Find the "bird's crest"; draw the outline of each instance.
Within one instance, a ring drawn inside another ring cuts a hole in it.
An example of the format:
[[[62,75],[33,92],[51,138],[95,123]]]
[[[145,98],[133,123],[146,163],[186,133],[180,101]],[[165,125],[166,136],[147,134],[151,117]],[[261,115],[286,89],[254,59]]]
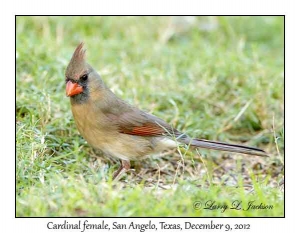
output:
[[[74,52],[71,60],[74,62],[80,62],[84,60],[85,58],[85,54],[86,50],[84,48],[83,50],[84,44],[82,41],[77,47]]]
[[[80,75],[85,71],[86,67],[85,58],[85,53],[84,44],[82,41],[76,48],[70,61],[66,70],[66,72],[65,74],[67,78],[79,79]]]

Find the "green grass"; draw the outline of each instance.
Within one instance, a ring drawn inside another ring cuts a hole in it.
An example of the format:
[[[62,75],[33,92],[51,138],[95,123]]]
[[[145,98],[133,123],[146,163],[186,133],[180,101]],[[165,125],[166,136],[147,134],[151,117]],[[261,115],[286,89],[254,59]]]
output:
[[[281,184],[284,172],[283,83],[283,52],[283,17],[204,17],[190,18],[192,23],[168,17],[25,17],[17,17],[17,67],[16,80],[17,90],[16,127],[17,164],[16,209],[17,216],[239,216],[284,216],[284,192]],[[171,152],[132,163],[135,173],[130,172],[117,183],[111,181],[112,174],[119,164],[92,150],[78,132],[71,113],[69,100],[65,95],[64,71],[75,48],[82,40],[86,43],[88,62],[98,70],[105,82],[117,95],[131,103],[162,118],[179,129],[195,137],[245,144],[262,148],[270,153],[270,158],[261,158],[209,150]],[[206,202],[211,200],[220,205],[229,205],[237,199],[245,209],[249,200],[259,204],[273,205],[272,209],[248,210],[203,210]],[[195,201],[201,201],[202,207],[197,211],[193,206]]]

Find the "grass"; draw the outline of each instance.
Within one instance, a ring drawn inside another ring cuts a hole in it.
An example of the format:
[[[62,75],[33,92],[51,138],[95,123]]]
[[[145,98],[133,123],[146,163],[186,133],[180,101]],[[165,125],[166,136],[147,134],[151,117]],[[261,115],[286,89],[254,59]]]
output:
[[[192,216],[238,216],[284,216],[284,193],[282,185],[284,170],[284,139],[283,116],[284,112],[283,17],[199,17],[185,18],[154,17],[17,17],[16,38],[16,57],[17,64],[16,81],[16,130],[16,216]],[[64,71],[75,48],[81,40],[86,43],[88,62],[98,70],[106,84],[119,96],[131,103],[160,117],[191,136],[250,145],[265,149],[271,156],[267,159],[209,150],[187,151],[183,148],[178,152],[167,151],[163,155],[132,163],[135,172],[130,172],[117,183],[111,181],[112,174],[119,164],[94,151],[78,133],[71,113],[69,100],[65,95]],[[243,209],[252,201],[256,204],[273,205],[271,209],[252,209],[248,210],[221,209],[226,205],[230,208],[235,201],[241,202]],[[211,210],[202,208],[214,202]]]

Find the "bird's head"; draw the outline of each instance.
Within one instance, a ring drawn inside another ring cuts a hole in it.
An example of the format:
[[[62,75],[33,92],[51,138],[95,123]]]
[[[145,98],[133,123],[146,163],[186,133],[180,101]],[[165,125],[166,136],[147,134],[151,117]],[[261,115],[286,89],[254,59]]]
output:
[[[83,43],[80,43],[75,50],[71,59],[68,65],[65,73],[66,89],[66,95],[71,98],[76,102],[83,102],[88,99],[91,89],[96,88],[100,88],[102,81],[97,73],[86,61],[86,52],[83,47]]]

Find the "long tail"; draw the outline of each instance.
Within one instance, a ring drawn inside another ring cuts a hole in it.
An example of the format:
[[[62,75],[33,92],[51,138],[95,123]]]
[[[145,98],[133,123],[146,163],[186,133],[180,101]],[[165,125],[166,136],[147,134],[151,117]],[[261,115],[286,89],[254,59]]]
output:
[[[214,141],[207,140],[201,139],[193,139],[188,143],[184,142],[187,144],[189,144],[192,146],[203,148],[218,150],[225,151],[241,153],[246,154],[259,156],[268,157],[268,154],[263,150],[257,148],[240,145],[226,143]]]

